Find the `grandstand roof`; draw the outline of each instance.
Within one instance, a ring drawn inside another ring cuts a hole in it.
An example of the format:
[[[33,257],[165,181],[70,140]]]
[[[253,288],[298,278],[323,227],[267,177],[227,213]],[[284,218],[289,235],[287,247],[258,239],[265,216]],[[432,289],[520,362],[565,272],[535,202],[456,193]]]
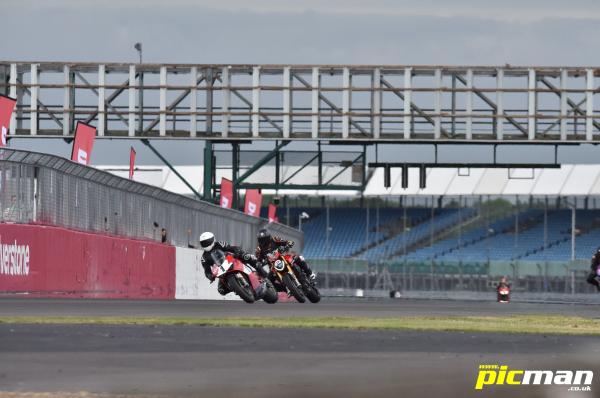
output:
[[[375,169],[364,192],[365,196],[474,196],[485,195],[510,196],[515,195],[530,196],[600,196],[600,165],[563,165],[559,168],[537,169],[463,168],[459,169],[441,168],[427,169],[427,188],[419,189],[419,173],[417,168],[409,168],[409,184],[407,189],[401,188],[401,172],[399,168],[391,170],[391,188],[383,187],[383,169],[379,168]],[[154,185],[176,193],[189,194],[189,190],[167,166],[144,166],[136,169],[135,180]],[[202,190],[203,166],[177,166],[176,168],[191,184],[195,189]],[[352,191],[280,190],[278,194],[298,195],[318,195],[355,196],[358,192]],[[296,184],[313,184],[318,169],[309,166],[290,181]],[[262,182],[273,181],[275,174],[273,166],[264,166],[257,177],[252,176],[249,180],[253,182]],[[121,166],[98,166],[121,176],[127,176],[128,168]],[[231,178],[231,171],[222,169],[217,171],[217,182],[223,177]],[[340,182],[347,183],[351,181],[351,172],[340,174]],[[281,175],[290,175],[295,171],[295,167],[290,166]],[[275,190],[263,190],[267,194],[274,194]]]
[[[511,195],[536,196],[593,196],[600,195],[600,165],[563,165],[559,168],[537,169],[503,169],[495,168],[427,169],[427,188],[419,189],[418,169],[409,169],[409,183],[407,189],[401,189],[401,176],[399,170],[391,170],[391,188],[383,188],[383,169],[379,168],[374,173],[369,182],[365,191],[365,196],[402,195],[430,196],[435,195],[453,196],[458,195],[467,196],[492,195],[507,196]]]

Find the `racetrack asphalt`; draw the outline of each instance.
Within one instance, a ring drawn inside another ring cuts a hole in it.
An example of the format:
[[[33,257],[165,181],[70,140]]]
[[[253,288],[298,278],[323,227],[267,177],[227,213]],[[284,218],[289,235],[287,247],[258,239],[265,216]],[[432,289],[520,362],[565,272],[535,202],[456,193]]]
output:
[[[600,397],[600,383],[595,379],[591,393],[568,393],[565,387],[493,386],[479,392],[473,389],[479,364],[505,364],[514,369],[594,369],[596,378],[600,377],[600,341],[599,337],[369,330],[216,328],[190,325],[156,326],[110,325],[50,325],[0,324],[0,395],[28,391],[89,391],[94,393],[127,394],[138,397],[164,396],[169,397],[365,397],[394,396],[487,397],[491,396],[530,397]],[[253,305],[237,302],[160,302],[109,300],[51,300],[1,299],[0,316],[70,316],[196,316],[215,317],[238,316],[371,316],[560,314],[598,317],[597,307],[580,305],[509,304],[435,301],[371,300],[326,300],[316,305],[303,304]]]
[[[238,301],[204,301],[186,300],[164,301],[129,300],[36,299],[16,298],[0,298],[0,317],[13,316],[133,316],[156,317],[209,317],[213,318],[226,317],[306,317],[321,316],[326,317],[337,316],[342,317],[351,316],[374,317],[421,316],[469,316],[520,315],[539,314],[596,317],[600,316],[598,306],[586,304],[565,304],[519,303],[500,304],[492,300],[484,302],[476,301],[419,300],[395,299],[324,299],[319,304],[279,303],[271,305],[260,302],[249,304]]]

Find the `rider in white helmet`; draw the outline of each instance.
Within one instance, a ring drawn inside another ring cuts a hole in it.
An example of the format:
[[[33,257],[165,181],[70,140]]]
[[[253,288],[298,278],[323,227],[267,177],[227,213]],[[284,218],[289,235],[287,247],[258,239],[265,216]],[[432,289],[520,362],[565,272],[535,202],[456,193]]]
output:
[[[264,273],[260,267],[256,267],[256,257],[237,246],[231,245],[227,242],[223,241],[216,241],[213,232],[203,232],[199,238],[199,247],[203,252],[201,259],[201,263],[203,267],[206,276],[212,283],[214,279],[211,268],[214,263],[210,253],[214,250],[221,250],[226,253],[231,253],[236,258],[256,269],[261,275]],[[219,293],[223,295],[227,294],[229,291],[219,282],[218,289]]]

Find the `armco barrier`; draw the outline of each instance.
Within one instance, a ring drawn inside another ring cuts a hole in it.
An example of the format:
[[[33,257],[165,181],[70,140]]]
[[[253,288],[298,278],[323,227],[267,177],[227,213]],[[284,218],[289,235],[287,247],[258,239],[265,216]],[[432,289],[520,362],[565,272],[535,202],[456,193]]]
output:
[[[47,297],[120,298],[145,299],[173,299],[175,295],[175,247],[157,243],[68,230],[63,228],[34,225],[12,224],[0,223],[0,292]]]

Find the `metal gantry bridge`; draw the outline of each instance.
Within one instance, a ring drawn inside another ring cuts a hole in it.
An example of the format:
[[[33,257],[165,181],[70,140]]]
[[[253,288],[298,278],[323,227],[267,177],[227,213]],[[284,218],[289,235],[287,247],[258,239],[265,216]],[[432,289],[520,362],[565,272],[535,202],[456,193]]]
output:
[[[99,137],[160,138],[178,137],[223,140],[283,140],[306,139],[349,142],[410,142],[567,143],[600,142],[600,110],[594,97],[600,92],[595,80],[600,71],[597,67],[432,66],[294,65],[222,65],[20,62],[0,61],[0,93],[19,100],[9,130],[10,136],[72,137],[77,120],[96,125]]]

